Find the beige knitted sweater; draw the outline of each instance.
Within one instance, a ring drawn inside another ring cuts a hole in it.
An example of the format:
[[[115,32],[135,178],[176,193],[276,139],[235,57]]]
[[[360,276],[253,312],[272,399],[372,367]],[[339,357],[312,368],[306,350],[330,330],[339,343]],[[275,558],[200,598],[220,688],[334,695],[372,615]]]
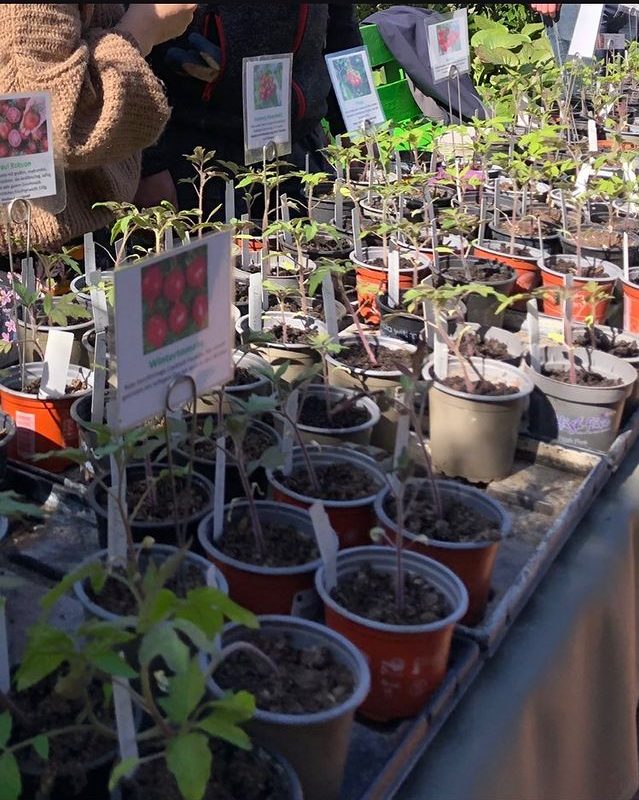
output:
[[[142,150],[157,140],[169,116],[169,109],[162,85],[153,74],[132,38],[112,30],[124,13],[122,4],[0,4],[0,94],[51,91],[54,147],[64,166],[67,197],[67,209],[55,215],[34,208],[32,218],[32,243],[43,249],[53,249],[75,237],[110,223],[110,214],[104,210],[92,211],[93,203],[107,200],[132,201],[138,184]],[[0,250],[7,252],[6,231],[3,223],[0,227]],[[13,231],[24,241],[25,228]]]

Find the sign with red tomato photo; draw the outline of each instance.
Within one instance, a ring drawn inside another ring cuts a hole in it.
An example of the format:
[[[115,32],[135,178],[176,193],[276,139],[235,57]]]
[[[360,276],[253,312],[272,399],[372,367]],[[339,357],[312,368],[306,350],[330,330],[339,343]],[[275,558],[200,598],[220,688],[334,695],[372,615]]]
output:
[[[468,72],[470,65],[468,32],[467,9],[459,9],[451,18],[427,26],[429,53],[433,78],[437,82],[449,79],[456,69],[460,75]]]
[[[168,386],[177,375],[188,375],[194,378],[199,394],[209,391],[229,378],[231,374],[232,326],[231,320],[230,233],[221,233],[115,271],[115,321],[118,425],[125,429],[163,411]],[[188,402],[188,392],[181,397],[181,387],[172,398],[172,403]]]
[[[49,93],[43,92],[34,94],[20,94],[0,95],[0,203],[7,203],[16,198],[33,200],[56,195],[56,181],[52,142],[51,119],[51,101]]]
[[[364,46],[326,55],[326,62],[343,118],[348,132],[353,132],[361,129],[363,124],[367,121],[374,125],[384,123],[385,117],[375,86],[367,50]]]
[[[289,155],[291,151],[291,104],[292,82],[292,54],[284,54],[243,59],[243,100],[244,118],[245,164],[248,165],[263,160],[264,148],[274,143],[277,156]]]

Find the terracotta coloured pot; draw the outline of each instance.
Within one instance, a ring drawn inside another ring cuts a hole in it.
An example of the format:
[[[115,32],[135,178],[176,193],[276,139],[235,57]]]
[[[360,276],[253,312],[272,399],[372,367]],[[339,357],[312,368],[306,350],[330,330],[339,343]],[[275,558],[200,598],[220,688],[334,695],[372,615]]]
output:
[[[612,296],[617,279],[622,277],[621,271],[616,265],[606,261],[594,260],[582,256],[582,263],[588,265],[595,263],[603,268],[606,276],[598,278],[581,278],[575,275],[572,282],[575,287],[584,286],[594,282],[608,295]],[[576,256],[567,254],[559,256],[552,256],[540,265],[542,277],[542,285],[546,287],[563,287],[565,283],[565,274],[551,269],[557,259],[564,261],[576,261]],[[576,292],[573,299],[573,306],[572,317],[574,322],[582,322],[594,312],[587,300],[587,292]],[[544,313],[554,317],[563,317],[562,303],[549,293],[543,300],[542,304]],[[597,301],[594,308],[595,323],[600,324],[605,322],[610,300]]]

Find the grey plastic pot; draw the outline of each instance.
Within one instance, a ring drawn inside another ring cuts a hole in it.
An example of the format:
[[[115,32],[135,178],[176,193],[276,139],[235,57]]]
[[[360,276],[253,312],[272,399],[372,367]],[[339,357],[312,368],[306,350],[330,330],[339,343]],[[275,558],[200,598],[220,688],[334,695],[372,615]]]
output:
[[[91,296],[89,288],[87,286],[85,273],[76,276],[71,282],[70,285],[71,292],[76,296],[77,301],[89,308],[91,307]],[[114,277],[114,270],[104,270],[100,272],[100,282],[105,284],[113,281]]]
[[[228,596],[229,588],[224,575],[218,570],[207,559],[189,551],[185,556],[185,562],[189,562],[199,568],[209,584]],[[113,622],[119,620],[119,616],[105,609],[90,599],[85,589],[85,581],[77,581],[73,586],[74,595],[88,615],[107,621]],[[150,551],[151,557],[156,561],[165,560],[177,552],[177,547],[166,545],[154,544]],[[88,557],[80,564],[79,568],[96,561],[106,562],[108,558],[108,549],[102,549]],[[142,548],[138,544],[135,551],[140,552]]]
[[[265,375],[260,374],[260,370],[269,366],[268,362],[256,353],[239,349],[233,351],[233,361],[236,368],[242,368],[254,375],[255,381],[244,385],[232,385],[228,384],[223,387],[223,399],[222,414],[230,413],[234,406],[234,400],[246,401],[253,395],[267,395],[271,393],[271,383]],[[215,395],[209,395],[198,398],[196,409],[198,413],[219,413],[219,398]]]
[[[243,607],[257,614],[305,614],[312,609],[316,609],[317,599],[314,588],[314,575],[321,562],[321,557],[305,564],[283,567],[267,567],[241,561],[227,555],[216,545],[213,535],[213,514],[202,519],[198,528],[198,539],[205,554],[220,570],[228,582],[230,598]],[[303,509],[270,501],[254,501],[261,522],[294,527],[297,532],[314,539],[314,528],[309,513]],[[229,516],[233,519],[247,514],[248,504],[245,500],[224,506],[224,526],[228,523]]]
[[[373,459],[359,452],[343,447],[321,447],[307,446],[307,453],[313,465],[318,466],[333,465],[337,462],[344,462],[367,472],[370,477],[370,493],[365,497],[354,500],[337,501],[321,498],[332,526],[339,538],[341,548],[354,547],[370,543],[370,529],[375,525],[374,502],[375,496],[385,483],[384,474]],[[302,495],[290,489],[274,476],[274,470],[266,470],[274,500],[307,509],[319,498]],[[306,469],[303,453],[300,448],[293,448],[292,473]]]
[[[596,328],[613,337],[615,341],[632,343],[633,342],[639,345],[639,334],[635,334],[613,328],[606,326],[596,326]],[[628,399],[628,404],[632,403],[633,405],[639,403],[639,356],[633,357],[623,358],[616,356],[626,363],[630,364],[638,371],[638,379],[634,386],[631,394]],[[576,325],[573,329],[573,336],[579,332],[585,333],[588,329]]]
[[[289,761],[299,776],[305,800],[338,800],[350,742],[355,711],[365,699],[370,687],[370,672],[363,654],[345,637],[318,623],[297,618],[274,615],[259,616],[260,631],[265,634],[288,636],[294,646],[301,648],[328,648],[335,659],[351,670],[355,683],[354,691],[348,699],[333,708],[321,712],[293,715],[257,710],[247,729],[253,738],[264,746],[272,747]],[[246,629],[236,624],[227,625],[222,634],[223,647],[242,640],[246,635]],[[214,695],[219,698],[226,694],[212,678],[208,684]]]
[[[70,412],[71,417],[77,426],[80,443],[90,452],[94,451],[98,445],[97,434],[87,426],[91,421],[91,414],[92,394],[88,394],[80,397],[71,405]],[[106,470],[109,468],[109,458],[105,457],[100,463],[101,467]],[[106,424],[106,418],[102,421]]]
[[[329,381],[332,386],[362,391],[368,394],[386,392],[394,392],[400,385],[402,374],[400,370],[390,370],[366,369],[350,367],[340,361],[339,354],[335,356],[327,355],[329,367]],[[399,412],[388,403],[382,400],[380,421],[376,425],[371,437],[371,444],[391,452],[394,447]],[[408,352],[412,354],[417,350],[414,346],[395,338],[380,336],[368,336],[369,339],[391,350]],[[360,338],[351,334],[346,334],[340,338],[340,344],[345,345],[358,342]]]
[[[573,352],[577,363],[608,378],[621,379],[622,383],[618,386],[606,387],[571,385],[541,374],[527,365],[527,371],[537,387],[531,399],[529,421],[531,433],[565,445],[579,447],[605,453],[614,441],[618,433],[626,401],[632,393],[637,377],[637,372],[634,366],[624,360],[606,353],[578,348]],[[567,371],[569,365],[568,354],[561,346],[543,348],[540,357],[541,366],[551,365]]]
[[[275,368],[288,361],[289,365],[283,377],[288,382],[294,381],[318,362],[319,358],[318,354],[308,345],[300,343],[288,343],[266,342],[255,345],[256,349],[263,358]],[[262,317],[263,321],[263,330],[267,331],[282,323],[283,318],[289,327],[300,329],[305,329],[305,318],[298,314],[287,312],[283,315],[279,312],[265,312]],[[236,328],[244,344],[248,341],[249,325],[248,314],[237,321]],[[315,333],[326,333],[326,326],[320,321],[313,318],[311,331]]]
[[[16,425],[12,417],[4,412],[0,412],[0,431],[4,431],[4,435],[0,440],[0,481],[4,480],[6,472],[8,455],[8,447],[14,439],[16,435]],[[0,526],[7,519],[0,516]],[[3,537],[2,533],[0,530],[0,541]]]
[[[504,344],[507,348],[509,358],[502,360],[506,363],[509,363],[515,366],[519,365],[523,356],[524,348],[524,342],[517,334],[495,326],[487,327],[474,323],[463,323],[458,325],[452,336],[456,337],[463,331],[471,331],[480,336],[481,340],[493,339]],[[502,359],[494,359],[500,361]]]
[[[387,721],[412,716],[422,711],[424,704],[442,682],[446,673],[454,627],[467,612],[468,594],[461,580],[448,568],[425,556],[405,549],[401,554],[405,571],[419,576],[440,591],[449,603],[450,613],[443,619],[419,625],[392,625],[371,620],[348,611],[334,600],[326,583],[326,570],[321,566],[316,575],[316,587],[325,607],[326,625],[346,637],[365,654],[371,673],[371,691],[359,711],[362,715],[377,721]],[[362,569],[371,568],[377,572],[396,575],[397,562],[395,549],[387,546],[367,546],[340,552],[337,556],[337,584],[349,575]]]
[[[501,396],[479,396],[451,389],[435,379],[433,361],[426,364],[423,374],[426,379],[434,379],[428,394],[429,406],[431,456],[436,470],[449,477],[461,477],[471,482],[484,483],[505,478],[511,475],[522,417],[534,385],[530,377],[518,368],[509,364],[488,359],[472,358],[472,364],[485,379],[495,382],[502,382],[518,388],[517,394]],[[448,376],[464,375],[458,359],[450,358]],[[472,380],[476,374],[467,367]]]
[[[295,771],[285,758],[259,746],[253,746],[250,754],[261,760],[268,759],[274,763],[281,781],[281,789],[284,794],[278,795],[277,800],[304,800],[301,784]],[[110,800],[146,800],[146,796],[139,791],[133,782],[129,782],[125,779],[111,792]]]
[[[420,531],[420,535],[426,535],[430,540],[427,544],[419,540],[417,535],[404,530],[403,535],[412,550],[433,559],[449,568],[463,581],[468,593],[469,601],[467,612],[460,623],[473,626],[482,620],[489,597],[493,571],[501,542],[512,531],[512,518],[500,503],[481,490],[452,481],[437,480],[436,485],[445,508],[450,504],[457,504],[474,509],[499,525],[500,538],[495,541],[458,542],[438,541],[431,530]],[[384,505],[391,491],[387,487],[376,496],[375,507],[378,519],[393,540],[399,529],[397,523],[388,516]],[[426,487],[428,493],[432,495],[430,481],[422,478],[412,478],[407,483]]]
[[[26,360],[30,362],[37,362],[43,360],[40,351],[44,354],[47,345],[49,330],[71,332],[74,337],[71,353],[71,363],[84,367],[92,367],[88,352],[82,342],[83,336],[95,327],[92,319],[83,321],[75,325],[55,326],[38,325],[36,329],[19,319],[18,326],[18,334],[21,339],[25,339],[25,348]]]
[[[82,345],[86,351],[89,362],[92,367],[94,366],[95,349],[94,343],[91,342],[92,335],[96,334],[92,326],[82,335],[81,342]],[[109,355],[108,350],[106,354],[107,360],[107,364],[108,366]]]
[[[463,298],[466,306],[466,319],[471,322],[486,326],[502,326],[505,310],[497,313],[498,300],[490,296],[484,297],[478,294],[469,294]],[[471,286],[474,283],[487,286],[504,295],[510,295],[515,285],[516,279],[515,270],[507,265],[503,265],[512,273],[508,279],[489,281],[484,280],[470,281]],[[453,257],[448,257],[442,264],[442,275],[447,282],[453,285],[465,284],[469,281],[452,280],[446,273],[452,267],[459,267],[462,263],[460,259]],[[475,263],[481,263],[481,260],[475,259]]]
[[[559,233],[544,234],[543,239],[544,249],[552,253],[559,253],[561,246],[559,238]],[[507,242],[511,241],[511,235],[506,229],[496,226],[492,223],[488,223],[487,227],[490,233],[491,238],[498,241]],[[514,237],[514,242],[526,247],[535,248],[539,248],[539,241],[538,236],[528,236],[518,235]]]
[[[307,443],[316,443],[322,445],[338,445],[345,442],[353,444],[366,445],[370,444],[372,432],[375,427],[380,421],[381,413],[378,406],[371,398],[360,396],[354,401],[354,405],[365,410],[368,415],[368,420],[358,425],[345,428],[325,428],[302,424],[299,420],[297,426],[300,432],[302,440]],[[312,385],[307,387],[301,399],[302,405],[306,398],[317,397],[324,400],[328,393],[330,405],[334,406],[341,401],[356,397],[358,393],[349,389],[317,385]]]

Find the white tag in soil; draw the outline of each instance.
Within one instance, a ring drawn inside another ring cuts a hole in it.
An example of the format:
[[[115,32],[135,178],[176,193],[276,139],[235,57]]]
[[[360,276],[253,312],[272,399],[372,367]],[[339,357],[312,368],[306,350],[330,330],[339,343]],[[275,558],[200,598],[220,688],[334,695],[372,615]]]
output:
[[[293,426],[297,423],[299,407],[299,389],[291,392],[286,404],[286,413],[288,417],[284,425],[282,448],[284,463],[282,469],[283,475],[290,475],[292,471],[293,461],[293,450],[295,435]]]
[[[6,694],[10,691],[11,686],[10,673],[10,667],[6,618],[6,602],[5,598],[0,596],[0,691]]]
[[[127,550],[127,536],[124,521],[120,512],[120,504],[125,513],[128,513],[127,506],[127,477],[126,470],[122,471],[119,454],[110,455],[110,474],[111,486],[107,496],[107,542],[109,559],[120,564],[126,560]],[[113,427],[116,419],[116,411],[115,404],[111,402],[107,406],[107,419],[109,426]]]
[[[588,181],[592,172],[592,167],[588,164],[584,164],[580,169],[578,173],[575,181],[576,193],[578,195],[584,192],[587,188]],[[596,134],[595,136],[595,142],[596,140]]]
[[[290,223],[290,212],[288,202],[288,198],[286,194],[283,194],[280,199],[280,204],[281,216],[282,222],[286,223]],[[293,242],[292,237],[290,231],[287,230],[284,234],[284,240],[287,244],[292,246]]]
[[[113,681],[113,697],[120,753],[120,757],[122,761],[129,759],[137,759],[139,755],[138,750],[132,703],[128,681],[120,677],[117,681]]]
[[[449,355],[448,346],[437,330],[434,337],[434,368],[435,376],[439,379],[445,379],[448,375],[448,371]]]
[[[225,187],[225,220],[228,225],[235,217],[235,188],[233,180],[227,180]]]
[[[540,372],[540,345],[539,322],[539,312],[536,300],[532,299],[527,302],[527,320],[526,324],[530,343],[531,361],[531,365],[535,372]]]
[[[361,236],[361,230],[359,220],[358,209],[354,207],[351,213],[353,237],[354,248],[356,257],[361,260],[363,257],[363,246]]]
[[[596,125],[595,121],[593,119],[589,119],[587,123],[588,137],[588,149],[590,153],[598,152],[598,143]]]
[[[73,333],[52,328],[48,332],[41,383],[38,395],[41,399],[49,397],[63,397],[65,393],[74,339]]]
[[[389,304],[391,308],[395,308],[399,305],[400,293],[400,254],[398,250],[394,250],[389,253],[388,266],[388,294]]]
[[[328,516],[321,501],[316,501],[309,507],[309,513],[312,521],[317,542],[323,562],[325,578],[325,588],[329,593],[337,584],[337,566],[336,562],[339,546],[337,537],[332,527]]]
[[[407,413],[401,413],[399,417],[397,425],[393,461],[394,467],[397,468],[400,462],[402,455],[408,446],[410,431],[410,415]],[[397,399],[400,401],[405,401],[405,395],[400,392]]]
[[[344,225],[344,197],[341,190],[343,185],[340,179],[336,179],[335,184],[335,216],[334,223],[337,228],[341,230]]]
[[[623,235],[623,245],[622,249],[623,261],[623,265],[624,279],[629,282],[630,278],[630,268],[629,245],[629,241],[628,232],[624,230]]]
[[[102,424],[104,419],[105,395],[107,373],[106,366],[106,353],[107,343],[105,330],[96,331],[93,370],[93,387],[91,407],[91,419],[92,423]]]
[[[262,277],[260,273],[250,273],[249,280],[248,309],[249,311],[249,329],[254,332],[260,332],[262,329],[263,302]]]
[[[22,281],[28,291],[33,292],[35,291],[35,275],[33,259],[30,257],[22,259],[21,263],[22,275]]]
[[[216,542],[222,537],[224,526],[224,508],[225,486],[226,464],[226,437],[223,435],[216,439],[215,471],[214,482],[214,503],[213,518],[214,526],[213,537]]]
[[[337,341],[339,332],[337,316],[336,301],[333,282],[330,274],[326,274],[322,280],[322,294],[325,322],[329,336],[335,341]]]
[[[251,262],[249,240],[245,237],[249,235],[249,230],[245,230],[245,226],[243,224],[241,234],[242,232],[242,269],[248,270]],[[248,214],[244,214],[241,218],[242,223],[248,223],[250,219]]]

